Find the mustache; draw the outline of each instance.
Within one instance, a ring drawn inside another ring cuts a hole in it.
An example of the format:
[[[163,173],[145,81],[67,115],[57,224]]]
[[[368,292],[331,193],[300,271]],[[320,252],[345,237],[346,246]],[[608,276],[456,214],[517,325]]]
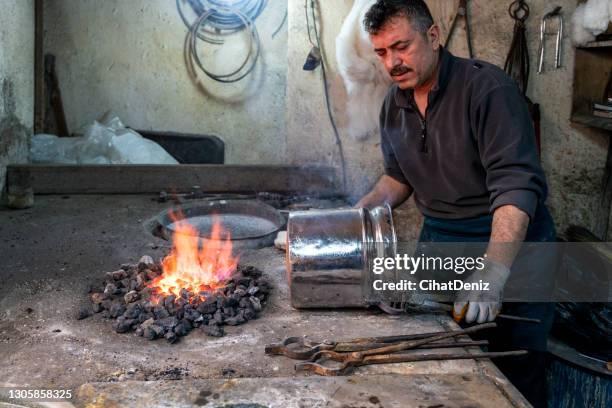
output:
[[[392,76],[399,76],[411,71],[413,71],[412,69],[407,66],[403,65],[401,65],[396,67],[395,67],[390,70],[389,73]]]

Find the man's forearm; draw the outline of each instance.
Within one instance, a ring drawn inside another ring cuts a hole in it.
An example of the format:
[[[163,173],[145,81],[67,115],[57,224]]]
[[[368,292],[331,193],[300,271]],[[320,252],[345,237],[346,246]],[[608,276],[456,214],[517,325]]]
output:
[[[491,260],[502,264],[510,268],[525,238],[529,222],[529,218],[527,214],[514,205],[505,205],[496,209],[493,216],[492,231],[487,251],[487,258]]]
[[[357,208],[372,208],[386,204],[388,204],[392,207],[396,207],[405,201],[409,197],[412,192],[412,188],[409,186],[399,182],[387,175],[383,175],[379,180],[370,193],[364,196],[355,206]]]

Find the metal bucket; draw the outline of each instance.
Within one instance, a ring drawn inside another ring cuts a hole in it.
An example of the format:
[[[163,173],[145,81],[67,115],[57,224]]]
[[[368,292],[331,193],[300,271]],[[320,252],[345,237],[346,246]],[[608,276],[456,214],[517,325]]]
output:
[[[391,207],[385,205],[371,210],[363,209],[340,209],[290,212],[287,227],[286,268],[292,306],[296,308],[343,307],[364,307],[376,300],[370,290],[372,277],[371,270],[373,259],[377,257],[395,257],[397,241],[393,223]]]

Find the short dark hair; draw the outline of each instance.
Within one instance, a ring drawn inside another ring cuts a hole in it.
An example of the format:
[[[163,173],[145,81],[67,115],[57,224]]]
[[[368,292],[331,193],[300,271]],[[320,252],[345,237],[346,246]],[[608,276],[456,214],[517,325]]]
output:
[[[406,17],[410,22],[414,30],[424,35],[430,27],[434,24],[432,15],[426,3],[422,0],[377,0],[366,13],[363,22],[364,27],[367,32],[371,34],[377,34],[382,27],[391,19],[395,17],[402,16]]]

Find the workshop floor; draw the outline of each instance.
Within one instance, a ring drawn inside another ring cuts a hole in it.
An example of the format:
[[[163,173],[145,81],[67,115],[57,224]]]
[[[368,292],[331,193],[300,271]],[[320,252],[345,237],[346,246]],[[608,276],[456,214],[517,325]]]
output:
[[[167,406],[171,404],[212,406],[239,401],[261,402],[274,407],[347,406],[383,407],[432,406],[515,406],[523,400],[490,363],[469,360],[411,363],[359,368],[356,377],[322,378],[294,372],[292,360],[263,355],[264,345],[290,335],[309,335],[313,340],[434,331],[454,327],[451,319],[439,316],[411,316],[393,317],[372,311],[296,311],[289,306],[283,254],[273,248],[243,252],[240,263],[255,265],[269,275],[275,286],[272,297],[261,318],[236,327],[226,327],[226,337],[211,338],[196,330],[173,345],[163,340],[150,341],[132,334],[117,334],[111,328],[111,323],[98,314],[84,320],[75,320],[79,307],[88,303],[87,289],[89,284],[99,281],[105,272],[115,270],[123,263],[135,263],[144,254],[159,258],[168,252],[168,243],[150,235],[142,224],[167,206],[144,196],[81,196],[36,196],[34,208],[18,211],[0,209],[0,359],[1,366],[0,387],[19,386],[72,389],[79,387],[77,405],[111,400],[118,405]]]

